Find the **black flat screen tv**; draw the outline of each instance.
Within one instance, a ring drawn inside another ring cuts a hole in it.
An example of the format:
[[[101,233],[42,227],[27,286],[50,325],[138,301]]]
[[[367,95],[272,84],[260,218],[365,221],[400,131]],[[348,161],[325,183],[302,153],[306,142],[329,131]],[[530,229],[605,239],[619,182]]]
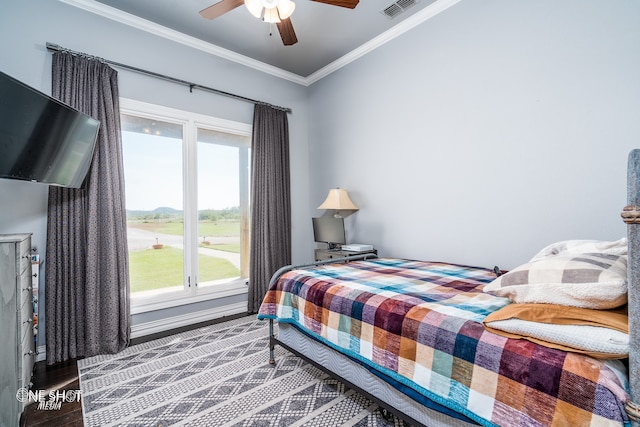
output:
[[[90,166],[100,123],[91,117],[27,85],[0,71],[0,178],[14,179],[75,188],[81,188]]]
[[[323,243],[327,243],[330,249],[337,249],[339,245],[346,244],[346,236],[343,218],[329,217],[316,217],[312,219],[314,238],[315,242]]]

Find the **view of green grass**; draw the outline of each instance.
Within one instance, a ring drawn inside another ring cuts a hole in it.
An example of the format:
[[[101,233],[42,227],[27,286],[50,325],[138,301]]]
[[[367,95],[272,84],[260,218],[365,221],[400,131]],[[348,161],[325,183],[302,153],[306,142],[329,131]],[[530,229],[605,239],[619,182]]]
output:
[[[183,250],[166,246],[159,250],[150,249],[133,251],[129,252],[130,262],[130,290],[134,292],[180,286],[183,282]],[[238,217],[224,217],[219,213],[213,216],[202,217],[198,222],[198,243],[200,247],[236,253],[240,254],[240,222]],[[184,223],[181,215],[150,218],[143,215],[129,217],[127,226],[163,235],[176,235],[180,236],[184,234]],[[240,273],[237,267],[227,260],[213,256],[199,254],[199,281],[203,282],[227,278],[238,277]],[[230,238],[231,242],[226,239],[222,243],[219,238]],[[163,243],[161,236],[158,243]]]
[[[240,253],[240,245],[239,243],[237,244],[200,244],[199,247],[208,248],[223,251],[236,253]]]
[[[207,221],[198,221],[198,236],[199,246],[218,250],[236,253],[240,253],[240,247],[239,243],[218,243],[212,242],[205,244],[202,242],[212,240],[217,237],[240,237],[240,225],[239,221],[219,221],[215,222]],[[179,235],[183,235],[183,229],[184,225],[182,220],[175,220],[166,221],[128,221],[128,227],[136,228],[161,234]]]
[[[183,250],[167,247],[155,250],[151,249],[140,251],[131,251],[129,255],[130,267],[130,291],[134,292],[178,286],[182,286],[183,280]],[[199,255],[199,278],[200,282],[236,277],[240,275],[239,270],[227,260],[209,256]]]
[[[198,235],[201,237],[217,237],[240,236],[240,225],[239,221],[219,221],[215,222],[207,221],[198,221]],[[184,225],[181,220],[172,220],[170,221],[129,221],[127,226],[163,234],[182,235]]]

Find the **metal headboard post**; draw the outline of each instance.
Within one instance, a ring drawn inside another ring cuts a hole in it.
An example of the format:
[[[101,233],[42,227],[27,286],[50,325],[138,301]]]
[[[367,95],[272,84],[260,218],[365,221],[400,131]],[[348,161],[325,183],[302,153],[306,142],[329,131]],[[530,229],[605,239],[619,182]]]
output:
[[[629,328],[630,341],[629,360],[630,400],[626,403],[625,408],[634,425],[640,424],[640,291],[640,150],[636,149],[630,152],[628,160],[627,183],[627,204],[621,215],[627,226],[628,248],[628,269],[627,267]]]

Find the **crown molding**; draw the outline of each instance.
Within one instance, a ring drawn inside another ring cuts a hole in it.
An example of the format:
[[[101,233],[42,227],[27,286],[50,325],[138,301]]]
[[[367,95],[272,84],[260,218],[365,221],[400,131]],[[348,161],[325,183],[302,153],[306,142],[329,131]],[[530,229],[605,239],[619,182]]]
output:
[[[461,1],[462,0],[438,0],[414,14],[380,35],[341,57],[319,70],[306,77],[299,75],[248,57],[163,26],[98,2],[94,0],[58,0],[61,2],[84,10],[132,27],[228,60],[303,86],[309,86],[406,32]]]
[[[277,77],[302,85],[306,85],[306,79],[301,76],[239,54],[235,52],[168,28],[163,26],[98,2],[94,0],[58,0],[61,2],[84,10],[132,27],[205,52],[240,64]]]
[[[310,85],[365,55],[417,26],[461,1],[462,0],[438,0],[413,15],[402,21],[395,26],[350,52],[310,75],[306,79],[306,84]]]

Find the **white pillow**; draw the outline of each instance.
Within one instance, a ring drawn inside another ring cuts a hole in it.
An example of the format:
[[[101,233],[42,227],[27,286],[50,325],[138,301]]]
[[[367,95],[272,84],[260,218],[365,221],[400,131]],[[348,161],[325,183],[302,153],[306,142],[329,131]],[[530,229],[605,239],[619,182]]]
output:
[[[545,257],[522,265],[502,275],[484,287],[484,292],[507,298],[516,303],[546,303],[596,309],[609,309],[624,305],[627,301],[627,256],[602,253],[590,254],[563,254]]]
[[[629,329],[628,306],[623,306],[613,310],[599,310],[571,307],[555,304],[509,304],[489,314],[483,321],[486,328],[491,332],[511,338],[526,339],[546,346],[563,350],[587,354],[597,358],[627,358],[629,354]]]
[[[586,253],[602,253],[618,255],[627,255],[627,238],[622,238],[616,241],[586,240],[568,240],[556,242],[549,245],[538,252],[530,261],[535,261],[545,257],[569,253],[573,254]]]
[[[532,337],[550,343],[572,348],[587,353],[599,353],[619,357],[626,357],[629,353],[629,335],[623,332],[603,327],[583,325],[563,325],[542,323],[517,319],[509,319],[490,322],[485,323],[489,327],[525,337]]]

